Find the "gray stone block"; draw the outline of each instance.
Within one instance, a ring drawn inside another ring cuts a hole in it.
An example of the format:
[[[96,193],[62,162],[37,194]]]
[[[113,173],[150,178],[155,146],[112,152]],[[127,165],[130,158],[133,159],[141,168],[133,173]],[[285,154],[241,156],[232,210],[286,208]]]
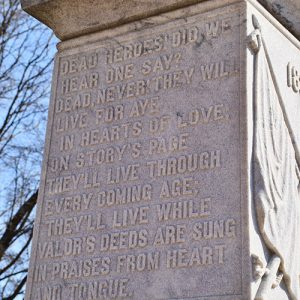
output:
[[[62,19],[59,28],[82,36],[60,42],[56,56],[43,168],[25,300],[96,300],[100,299],[163,300],[179,299],[278,300],[299,299],[300,261],[298,255],[300,231],[299,167],[300,125],[300,42],[256,1],[228,0],[213,0],[204,2],[141,19],[140,10],[132,11],[139,20],[85,35],[81,21],[67,29],[67,20],[74,19],[76,12],[65,7],[63,13],[71,18]],[[45,16],[54,16],[56,1],[48,1],[39,5],[53,5],[53,10],[44,10]],[[151,2],[142,0],[140,9]],[[120,11],[110,20],[118,20]]]

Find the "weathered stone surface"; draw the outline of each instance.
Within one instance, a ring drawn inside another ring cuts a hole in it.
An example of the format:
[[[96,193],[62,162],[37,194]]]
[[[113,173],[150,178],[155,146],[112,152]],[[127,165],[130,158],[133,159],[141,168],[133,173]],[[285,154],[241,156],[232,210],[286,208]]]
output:
[[[51,111],[50,129],[51,141],[48,150],[46,180],[43,189],[43,203],[40,209],[39,237],[36,246],[36,270],[45,265],[48,274],[42,279],[61,290],[63,299],[80,299],[78,284],[88,288],[89,281],[98,286],[113,281],[118,297],[132,299],[163,299],[213,296],[224,299],[245,295],[241,288],[242,283],[241,262],[238,258],[242,256],[241,197],[240,157],[242,144],[239,122],[242,113],[238,110],[240,95],[240,34],[241,14],[240,7],[235,5],[200,14],[196,10],[184,18],[174,19],[150,31],[140,31],[98,42],[84,50],[80,47],[62,52],[57,58],[56,76],[57,80]],[[45,293],[46,284],[35,282],[28,298],[33,299]],[[110,291],[108,299],[115,298]],[[81,272],[82,264],[88,265]],[[211,282],[217,272],[219,276]]]
[[[60,39],[64,40],[84,34],[94,32],[103,29],[126,23],[139,19],[145,18],[150,16],[177,8],[187,6],[194,3],[204,1],[202,0],[145,0],[147,1],[119,0],[110,1],[102,0],[92,0],[88,1],[76,0],[22,0],[21,2],[24,10],[51,28]]]
[[[259,0],[260,3],[277,19],[290,31],[299,39],[300,39],[300,1],[296,0]]]
[[[60,39],[64,40],[84,34],[94,32],[98,30],[111,27],[147,17],[181,7],[187,6],[199,2],[206,0],[156,0],[136,1],[128,0],[100,1],[94,0],[90,1],[72,0],[62,0],[58,1],[52,0],[21,0],[23,9],[36,18],[51,28]],[[285,26],[297,37],[300,38],[300,2],[296,0],[257,0],[267,9]]]
[[[268,260],[269,275],[262,279],[257,295],[257,299],[269,299],[269,292],[276,281],[284,280],[290,299],[300,299],[299,283],[300,263],[297,249],[300,242],[300,227],[298,223],[300,219],[300,197],[299,193],[300,173],[299,169],[300,163],[299,138],[299,118],[295,119],[290,104],[299,115],[299,95],[300,87],[296,83],[299,79],[294,63],[300,58],[293,55],[300,51],[291,47],[286,48],[288,55],[284,57],[285,61],[281,66],[281,62],[274,63],[274,59],[280,55],[272,46],[271,38],[266,36],[267,25],[261,26],[255,14],[253,14],[253,31],[250,35],[250,48],[253,52],[255,63],[253,73],[254,82],[253,86],[255,92],[253,96],[254,103],[253,162],[254,194],[253,203],[256,213],[257,223],[262,240],[270,252],[271,256]],[[276,72],[275,68],[286,69],[286,79],[282,73]],[[278,36],[275,40],[279,42],[283,39]],[[286,233],[294,233],[292,236]]]
[[[298,277],[297,236],[289,237],[298,230],[299,196],[296,191],[299,183],[298,151],[300,143],[299,120],[300,110],[299,43],[255,1],[215,0],[205,2],[107,30],[60,43],[56,59],[43,169],[26,296],[26,300],[131,299],[135,300],[208,299],[212,300],[276,299],[280,300],[297,299],[299,294]],[[274,288],[279,265],[284,279]],[[279,192],[274,198],[265,196]],[[265,274],[267,265],[271,272]],[[287,184],[286,177],[293,178]]]
[[[257,6],[249,5],[248,16],[249,48],[253,53],[247,55],[247,89],[249,108],[253,117],[248,135],[252,142],[252,172],[253,183],[251,187],[254,196],[250,202],[253,213],[250,217],[250,250],[254,258],[259,257],[254,264],[254,270],[257,269],[256,275],[262,272],[257,278],[252,285],[253,290],[252,295],[256,295],[257,299],[300,299],[299,285],[300,263],[298,253],[300,230],[299,222],[300,216],[300,197],[299,193],[300,175],[299,169],[300,165],[300,118],[300,87],[299,82],[300,46],[296,40],[285,34],[284,30]],[[270,270],[268,275],[259,280],[260,276],[265,273],[266,267]]]

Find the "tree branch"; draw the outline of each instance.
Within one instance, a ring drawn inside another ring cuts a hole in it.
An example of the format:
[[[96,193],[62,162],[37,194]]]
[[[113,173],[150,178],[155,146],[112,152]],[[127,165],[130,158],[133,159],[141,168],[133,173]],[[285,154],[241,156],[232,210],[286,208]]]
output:
[[[18,226],[22,221],[25,216],[32,211],[37,201],[38,191],[36,191],[19,209],[13,217],[8,223],[6,227],[6,229],[2,236],[0,240],[0,261],[3,256],[5,252],[9,247],[11,243],[15,236]]]
[[[11,295],[7,297],[3,298],[3,300],[11,300],[15,299],[16,296],[20,294],[20,292],[25,284],[27,279],[27,276],[25,276],[17,286],[12,295]]]

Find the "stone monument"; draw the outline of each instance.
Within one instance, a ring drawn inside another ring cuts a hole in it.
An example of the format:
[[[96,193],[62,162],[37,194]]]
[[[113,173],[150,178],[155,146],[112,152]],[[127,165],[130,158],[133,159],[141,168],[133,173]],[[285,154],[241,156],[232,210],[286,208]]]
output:
[[[55,62],[43,167],[25,300],[95,300],[106,299],[161,300],[182,299],[233,300],[300,299],[300,182],[300,66],[299,19],[300,5],[291,1],[217,0],[202,1],[182,0],[129,1],[23,0],[22,5],[26,11],[50,27],[61,40]]]

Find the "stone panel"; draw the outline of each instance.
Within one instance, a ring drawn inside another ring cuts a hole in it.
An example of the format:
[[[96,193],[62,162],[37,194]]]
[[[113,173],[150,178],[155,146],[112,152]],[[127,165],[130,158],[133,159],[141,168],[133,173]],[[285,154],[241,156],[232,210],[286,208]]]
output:
[[[246,299],[248,294],[243,271],[246,267],[243,259],[245,250],[245,207],[246,195],[241,188],[247,173],[240,171],[246,168],[244,135],[244,106],[242,54],[241,49],[245,49],[244,7],[237,4],[201,13],[199,5],[182,18],[172,18],[164,24],[143,30],[103,39],[92,43],[63,50],[57,55],[44,166],[26,299],[76,300],[89,299]]]

